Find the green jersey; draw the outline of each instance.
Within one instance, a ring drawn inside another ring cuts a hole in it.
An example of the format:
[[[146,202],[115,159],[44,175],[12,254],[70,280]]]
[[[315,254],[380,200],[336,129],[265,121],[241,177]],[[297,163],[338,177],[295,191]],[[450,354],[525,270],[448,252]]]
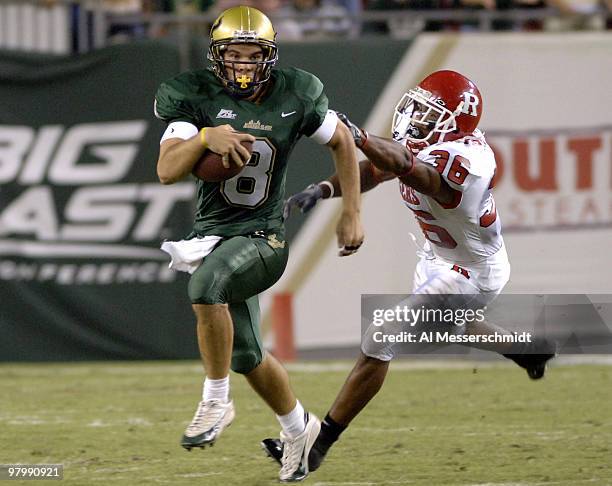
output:
[[[168,123],[178,121],[188,122],[199,128],[229,124],[237,131],[251,134],[257,139],[253,146],[253,154],[245,168],[234,178],[218,183],[197,181],[198,200],[193,232],[201,236],[207,235],[230,236],[247,234],[262,230],[276,229],[282,226],[282,211],[288,158],[298,139],[303,135],[310,136],[323,124],[328,108],[328,101],[319,79],[310,73],[294,68],[272,71],[271,81],[274,85],[259,104],[232,97],[210,70],[197,70],[183,73],[162,84],[156,95],[156,115]]]

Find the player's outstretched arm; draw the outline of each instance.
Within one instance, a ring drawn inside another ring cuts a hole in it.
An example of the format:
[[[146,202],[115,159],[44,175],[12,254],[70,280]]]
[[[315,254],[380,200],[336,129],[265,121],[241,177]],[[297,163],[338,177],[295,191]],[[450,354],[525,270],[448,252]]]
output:
[[[317,203],[321,199],[340,197],[342,192],[337,174],[333,174],[331,177],[316,184],[311,184],[303,190],[289,197],[285,203],[284,210],[284,219],[288,218],[293,208],[297,208],[303,213],[309,212]],[[367,192],[375,187],[382,182],[397,178],[394,174],[388,173],[384,173],[373,166],[369,160],[363,160],[359,162],[360,176],[360,187],[361,193]]]
[[[223,125],[218,127],[210,127],[203,129],[196,135],[186,140],[179,138],[169,138],[160,144],[160,152],[157,164],[157,173],[161,184],[170,184],[180,181],[190,174],[195,164],[202,156],[206,148],[227,157],[227,167],[229,167],[229,160],[241,166],[249,159],[251,154],[242,146],[241,141],[255,141],[254,136],[234,131],[230,125]]]
[[[364,241],[364,235],[360,215],[361,202],[359,172],[351,134],[344,124],[338,122],[334,133],[327,145],[330,147],[335,164],[340,187],[342,191],[343,208],[341,216],[336,229],[340,256],[346,256],[356,252]]]
[[[339,113],[337,117],[349,128],[355,144],[365,154],[375,167],[384,172],[391,173],[400,179],[403,183],[412,187],[420,193],[430,196],[443,203],[450,203],[454,197],[453,191],[443,179],[435,168],[428,164],[423,163],[409,151],[405,145],[394,140],[371,135],[351,122],[346,115]]]

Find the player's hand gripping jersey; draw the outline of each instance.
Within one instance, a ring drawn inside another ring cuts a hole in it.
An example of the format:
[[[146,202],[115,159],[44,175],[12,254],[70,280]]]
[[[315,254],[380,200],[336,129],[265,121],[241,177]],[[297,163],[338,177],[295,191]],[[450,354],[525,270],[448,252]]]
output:
[[[260,103],[253,103],[230,95],[211,70],[202,70],[183,73],[161,85],[155,99],[156,116],[170,124],[161,141],[175,137],[186,139],[196,135],[201,128],[229,124],[237,131],[251,134],[257,138],[253,146],[253,154],[246,167],[235,177],[221,183],[198,181],[198,199],[194,230],[197,235],[232,236],[279,228],[282,224],[282,212],[287,161],[296,142],[303,134],[322,144],[330,140],[336,127],[336,114],[328,111],[328,100],[323,91],[323,85],[314,75],[298,69],[272,70],[271,80],[273,86]]]

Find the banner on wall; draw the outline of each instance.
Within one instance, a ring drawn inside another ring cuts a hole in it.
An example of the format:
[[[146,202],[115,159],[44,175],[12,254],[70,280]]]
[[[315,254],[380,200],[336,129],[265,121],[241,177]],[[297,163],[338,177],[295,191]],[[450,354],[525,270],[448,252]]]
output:
[[[142,358],[197,357],[193,322],[183,277],[169,270],[166,255],[159,250],[160,240],[180,238],[190,230],[195,187],[191,181],[163,187],[157,180],[155,168],[162,124],[153,117],[153,98],[158,84],[179,70],[175,49],[154,43],[131,46],[118,46],[76,58],[48,59],[2,55],[0,63],[0,113],[0,286],[1,318],[0,360]]]
[[[188,182],[165,186],[158,183],[155,170],[162,124],[153,117],[152,100],[159,83],[179,72],[179,57],[176,49],[152,41],[112,47],[72,59],[0,53],[0,329],[4,338],[0,343],[0,360],[125,359],[192,358],[198,355],[192,313],[186,291],[187,275],[168,271],[166,255],[158,249],[162,240],[179,238],[190,232],[195,186]],[[281,46],[279,67],[298,66],[319,75],[333,108],[350,113],[357,121],[365,119],[410,42],[384,39],[341,43],[333,42]],[[293,193],[333,172],[333,160],[327,148],[307,140],[296,145],[287,177],[287,193]],[[367,76],[353,76],[348,90],[346,72],[362,73],[382,47],[387,54]],[[294,216],[286,225],[290,240],[305,219]],[[201,68],[203,45],[193,51]],[[360,55],[347,56],[348,50]]]
[[[612,227],[612,127],[598,127],[590,129],[566,129],[553,131],[507,132],[492,131],[485,134],[495,152],[498,166],[495,179],[495,202],[503,217],[505,232],[528,230],[567,229],[589,227]]]

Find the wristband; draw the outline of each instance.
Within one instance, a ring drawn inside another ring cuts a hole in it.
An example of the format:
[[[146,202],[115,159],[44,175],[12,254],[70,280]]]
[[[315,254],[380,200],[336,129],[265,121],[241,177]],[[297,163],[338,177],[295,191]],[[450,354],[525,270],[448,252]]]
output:
[[[361,129],[362,134],[361,143],[359,146],[360,149],[364,149],[367,143],[368,139],[368,134],[366,130],[365,129]]]
[[[205,133],[207,129],[206,127],[200,130],[200,139],[201,143],[206,150],[208,147],[208,145],[206,141],[206,137]]]
[[[330,196],[329,194],[328,198],[332,198],[334,195],[334,187],[332,183],[326,180],[319,182],[318,186],[319,185],[324,185],[328,187],[330,191]]]

